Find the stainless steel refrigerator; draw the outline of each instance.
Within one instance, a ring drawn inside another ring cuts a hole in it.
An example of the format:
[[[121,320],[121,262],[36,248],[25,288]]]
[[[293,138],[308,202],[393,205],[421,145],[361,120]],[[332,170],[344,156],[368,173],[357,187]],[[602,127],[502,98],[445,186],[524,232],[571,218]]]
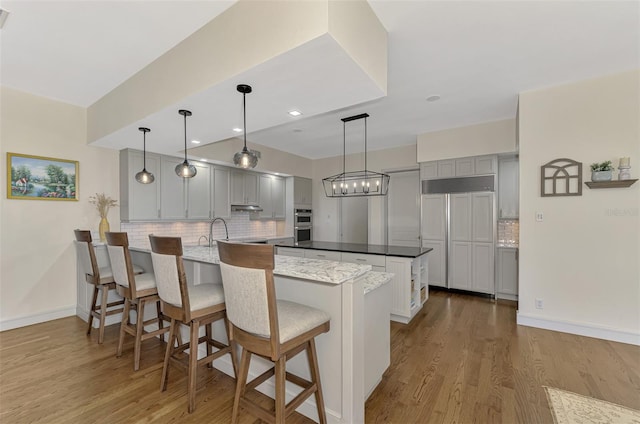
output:
[[[422,226],[422,246],[434,249],[429,254],[429,285],[489,294],[495,294],[494,262],[496,231],[494,176],[472,177],[422,180],[421,210]]]

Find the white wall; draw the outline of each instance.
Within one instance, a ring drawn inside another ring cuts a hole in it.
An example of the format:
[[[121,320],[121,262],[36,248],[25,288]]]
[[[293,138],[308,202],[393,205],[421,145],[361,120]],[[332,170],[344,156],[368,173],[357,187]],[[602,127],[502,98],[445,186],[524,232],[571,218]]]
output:
[[[490,154],[513,152],[517,150],[516,141],[516,118],[491,122],[421,134],[417,136],[417,161],[420,162]]]
[[[0,97],[1,104],[0,129],[2,161],[3,191],[6,190],[6,152],[52,157],[79,161],[79,202],[6,199],[6,194],[2,193],[0,205],[0,250],[0,330],[7,329],[76,314],[76,257],[72,241],[74,228],[98,230],[99,216],[87,198],[101,191],[113,198],[118,198],[118,151],[86,146],[86,109],[2,87]],[[119,227],[119,208],[112,208],[108,217],[113,229]]]
[[[640,183],[628,188],[592,190],[583,185],[583,194],[579,197],[540,197],[540,166],[556,158],[570,158],[583,163],[583,179],[590,181],[590,163],[611,160],[617,165],[618,157],[631,156],[633,178],[638,178],[640,167],[640,72],[636,71],[521,94],[519,117],[520,165],[520,220],[519,323],[631,343],[640,344]],[[544,212],[544,222],[535,222],[535,212]],[[535,309],[535,298],[544,300],[544,309]]]

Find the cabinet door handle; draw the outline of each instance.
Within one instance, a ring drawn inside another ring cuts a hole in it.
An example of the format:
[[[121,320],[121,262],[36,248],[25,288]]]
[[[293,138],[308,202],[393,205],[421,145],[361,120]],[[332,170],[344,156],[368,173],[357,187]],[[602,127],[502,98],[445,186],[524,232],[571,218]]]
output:
[[[159,212],[161,212],[159,208],[157,211],[157,217],[160,218],[161,217],[161,213]]]
[[[366,259],[358,258],[356,258],[356,261],[365,262],[366,262]]]
[[[326,255],[321,254],[317,254],[318,257],[326,257]]]

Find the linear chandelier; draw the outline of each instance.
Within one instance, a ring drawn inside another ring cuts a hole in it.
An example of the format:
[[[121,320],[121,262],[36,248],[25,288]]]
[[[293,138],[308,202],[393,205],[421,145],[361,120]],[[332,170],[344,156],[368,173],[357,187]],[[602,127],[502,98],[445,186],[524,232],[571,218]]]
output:
[[[343,121],[343,172],[323,179],[323,186],[327,197],[336,197],[341,198],[348,197],[383,196],[387,194],[389,184],[390,176],[387,174],[367,170],[367,123],[368,113],[357,115],[340,119]],[[352,121],[358,120],[364,118],[364,170],[346,172],[346,123]]]

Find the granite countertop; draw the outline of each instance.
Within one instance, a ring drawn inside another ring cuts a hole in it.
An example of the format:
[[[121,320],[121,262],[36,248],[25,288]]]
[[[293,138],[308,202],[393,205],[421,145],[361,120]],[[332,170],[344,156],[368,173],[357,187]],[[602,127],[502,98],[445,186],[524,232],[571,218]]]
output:
[[[364,293],[365,295],[370,292],[387,283],[390,282],[394,275],[393,273],[380,272],[374,271],[368,271],[363,277],[363,281]]]
[[[312,241],[308,242],[301,242],[297,244],[291,243],[282,243],[278,245],[281,246],[305,249],[320,250],[335,251],[353,253],[368,254],[389,256],[414,258],[430,252],[433,248],[409,247],[401,246],[379,245],[351,243],[323,242],[319,241]]]
[[[275,262],[274,275],[283,276],[334,284],[341,284],[352,279],[357,278],[372,270],[371,265],[366,265],[294,257],[287,256],[275,255]],[[217,247],[210,248],[206,246],[183,246],[183,259],[199,262],[214,264],[220,263]],[[130,250],[150,253],[149,249],[134,247],[130,247]]]

